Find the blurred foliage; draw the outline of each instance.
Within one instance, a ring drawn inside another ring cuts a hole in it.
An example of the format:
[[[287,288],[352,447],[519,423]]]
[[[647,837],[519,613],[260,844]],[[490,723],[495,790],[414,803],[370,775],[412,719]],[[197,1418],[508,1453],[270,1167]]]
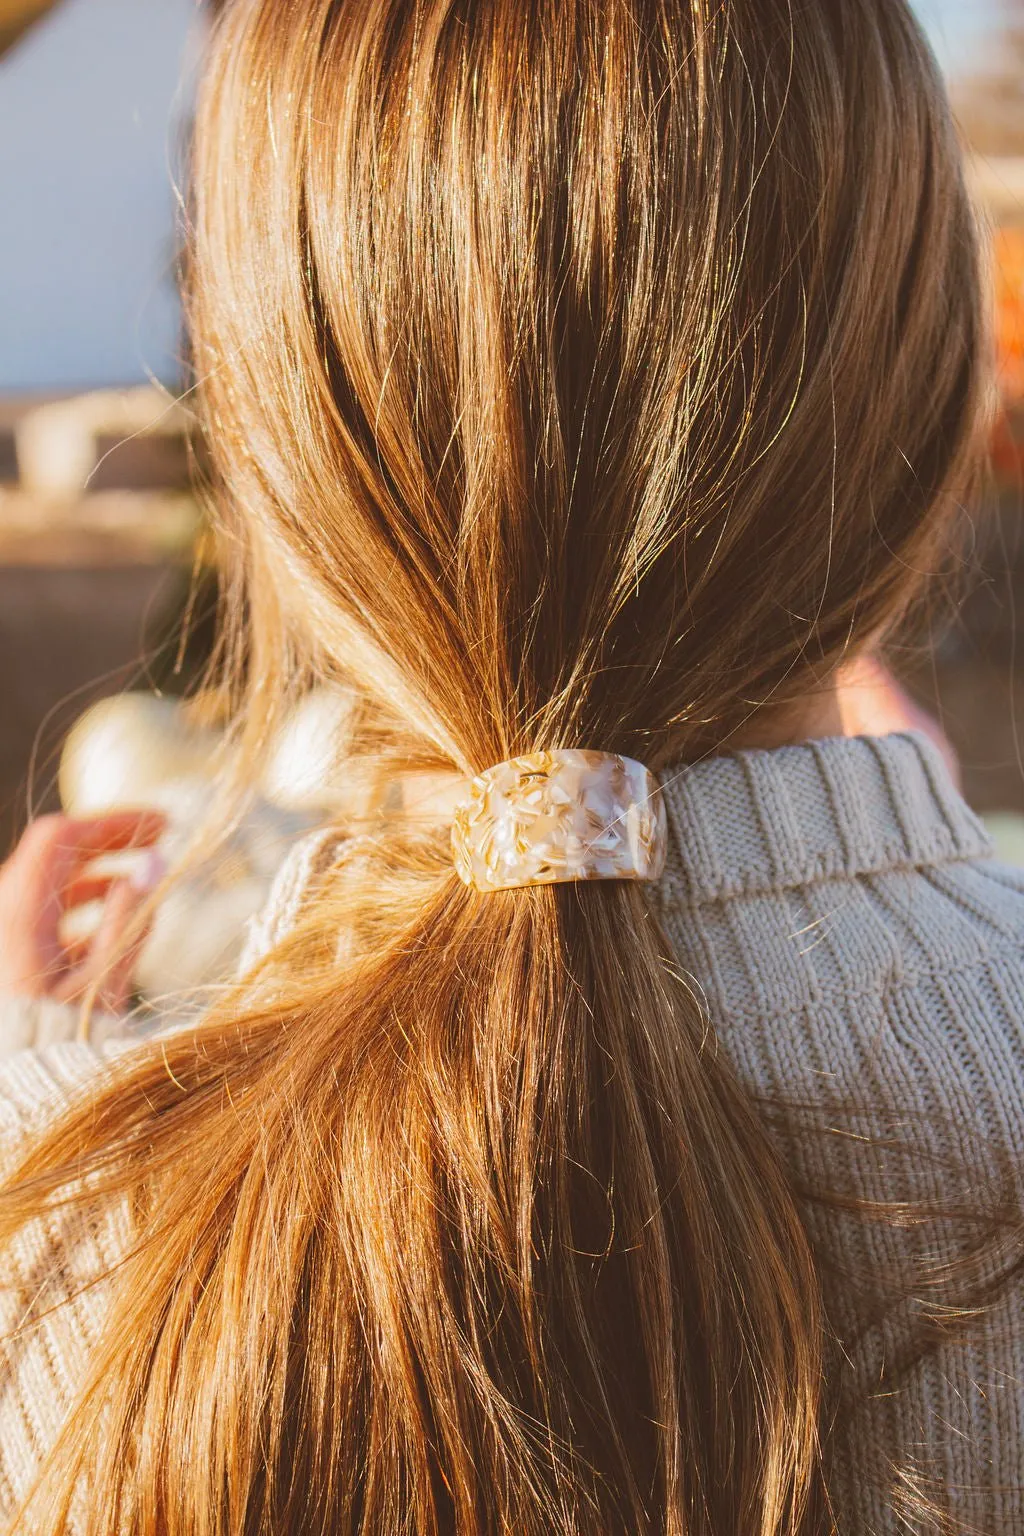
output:
[[[1024,229],[1016,226],[995,230],[993,240],[997,360],[1001,405],[993,440],[993,463],[997,476],[1004,484],[1020,486],[1024,464]]]

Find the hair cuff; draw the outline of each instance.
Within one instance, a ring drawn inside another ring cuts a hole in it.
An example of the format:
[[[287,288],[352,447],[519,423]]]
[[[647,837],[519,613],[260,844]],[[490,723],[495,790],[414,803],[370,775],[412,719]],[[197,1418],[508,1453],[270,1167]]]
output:
[[[461,880],[483,892],[581,880],[619,879],[653,881],[662,876],[667,852],[667,820],[659,784],[646,767],[630,758],[596,751],[566,750],[535,753],[497,764],[476,777],[456,807],[452,832],[453,859]]]

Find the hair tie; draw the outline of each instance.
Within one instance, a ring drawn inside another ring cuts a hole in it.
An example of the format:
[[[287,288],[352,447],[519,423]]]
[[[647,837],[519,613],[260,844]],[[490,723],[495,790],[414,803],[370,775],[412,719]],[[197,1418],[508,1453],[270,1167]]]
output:
[[[580,880],[608,879],[657,880],[663,872],[667,848],[667,824],[663,800],[655,777],[641,764],[627,757],[595,751],[562,750],[536,753],[500,763],[475,777],[455,810],[451,841],[455,866],[462,880],[482,892]]]

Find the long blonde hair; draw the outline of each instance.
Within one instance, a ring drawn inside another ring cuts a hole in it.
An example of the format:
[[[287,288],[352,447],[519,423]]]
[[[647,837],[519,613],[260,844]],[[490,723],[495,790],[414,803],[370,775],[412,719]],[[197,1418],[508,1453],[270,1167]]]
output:
[[[630,753],[658,770],[728,745],[754,709],[798,694],[896,621],[954,550],[958,508],[973,483],[988,376],[975,235],[948,110],[930,55],[903,0],[638,0],[230,0],[216,31],[199,103],[189,295],[193,349],[241,638],[224,649],[238,679],[239,740],[257,754],[287,699],[314,676],[356,686],[364,701],[362,746],[384,779],[415,767],[469,774],[522,751],[570,745]],[[128,1197],[135,1227],[88,1381],[30,1506],[25,1530],[58,1533],[84,1481],[88,1536],[270,1536],[274,1534],[797,1536],[832,1528],[823,1479],[824,1331],[817,1276],[795,1199],[765,1127],[733,1077],[639,887],[613,883],[476,895],[454,877],[443,829],[383,820],[322,883],[300,929],[196,1029],[138,1049],[40,1141],[1,1200],[7,1235],[51,1202]]]

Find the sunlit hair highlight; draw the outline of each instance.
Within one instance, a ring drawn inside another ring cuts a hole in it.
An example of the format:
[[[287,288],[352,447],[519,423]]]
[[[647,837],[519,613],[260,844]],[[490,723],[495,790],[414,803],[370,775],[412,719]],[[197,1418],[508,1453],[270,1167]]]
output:
[[[288,699],[315,677],[356,688],[364,703],[359,739],[382,782],[414,769],[470,775],[520,753],[580,746],[631,755],[658,771],[730,744],[757,708],[801,695],[901,618],[923,582],[954,558],[958,509],[972,488],[988,381],[974,230],[948,110],[927,49],[903,0],[791,6],[780,0],[231,0],[218,26],[199,102],[188,307],[230,591],[245,624],[227,632],[243,755],[255,760]],[[320,884],[299,929],[198,1028],[137,1051],[35,1148],[0,1207],[8,1234],[86,1173],[88,1196],[127,1199],[138,1241],[114,1278],[111,1319],[85,1391],[20,1528],[56,1536],[84,1475],[86,1536],[566,1535],[803,1536],[832,1529],[823,1473],[825,1335],[815,1263],[775,1144],[729,1070],[692,983],[679,974],[643,888],[613,883],[477,894],[454,876],[446,829],[396,822],[368,827]]]

